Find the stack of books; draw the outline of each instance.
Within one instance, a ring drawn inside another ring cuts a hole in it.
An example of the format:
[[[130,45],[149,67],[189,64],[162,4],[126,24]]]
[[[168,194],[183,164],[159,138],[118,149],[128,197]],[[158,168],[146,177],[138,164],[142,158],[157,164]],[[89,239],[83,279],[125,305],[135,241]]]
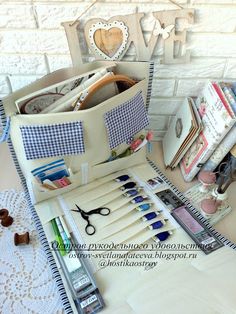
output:
[[[189,182],[194,178],[201,169],[213,171],[226,155],[236,144],[236,84],[223,82],[219,83],[213,82],[208,82],[202,92],[196,100],[196,106],[201,118],[202,129],[197,137],[187,151],[180,163],[181,171],[186,182]]]

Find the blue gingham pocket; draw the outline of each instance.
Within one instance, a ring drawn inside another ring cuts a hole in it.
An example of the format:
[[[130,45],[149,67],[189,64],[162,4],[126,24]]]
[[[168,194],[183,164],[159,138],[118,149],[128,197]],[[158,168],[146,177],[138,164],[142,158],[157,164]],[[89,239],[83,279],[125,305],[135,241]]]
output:
[[[134,96],[134,97],[122,104],[111,110],[104,115],[105,124],[107,129],[110,149],[112,149],[125,142],[129,142],[132,137],[137,133],[143,129],[149,124],[148,117],[141,91]]]
[[[74,122],[62,123],[46,125],[21,126],[20,129],[23,141],[24,148],[26,157],[27,160],[44,158],[58,156],[81,154],[85,152],[84,144],[84,140],[83,129],[82,121],[76,121]]]

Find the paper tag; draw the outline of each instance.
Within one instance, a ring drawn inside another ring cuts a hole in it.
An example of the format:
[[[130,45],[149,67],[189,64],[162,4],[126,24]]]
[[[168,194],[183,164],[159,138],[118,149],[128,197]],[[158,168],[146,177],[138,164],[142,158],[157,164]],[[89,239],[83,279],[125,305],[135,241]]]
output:
[[[82,276],[77,282],[74,282],[74,287],[76,290],[82,286],[90,282],[90,280],[87,275]]]
[[[207,239],[202,241],[201,244],[206,245],[210,244],[216,241],[215,240],[213,237],[211,237]]]
[[[98,300],[96,295],[92,295],[92,296],[85,300],[80,303],[80,305],[82,309],[94,302]]]

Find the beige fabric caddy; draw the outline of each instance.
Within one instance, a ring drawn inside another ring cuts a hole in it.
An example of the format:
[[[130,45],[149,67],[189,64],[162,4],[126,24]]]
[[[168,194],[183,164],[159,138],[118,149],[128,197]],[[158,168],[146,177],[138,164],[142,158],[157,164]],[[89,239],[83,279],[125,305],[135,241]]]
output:
[[[73,174],[72,185],[57,191],[39,193],[33,184],[35,207],[42,224],[49,243],[55,239],[50,224],[50,220],[58,216],[63,216],[64,212],[57,197],[59,193],[63,195],[63,199],[69,208],[73,207],[75,202],[87,209],[96,204],[110,204],[112,215],[107,222],[98,217],[95,221],[98,232],[93,239],[84,233],[84,224],[77,213],[73,213],[73,218],[79,229],[83,240],[87,243],[105,243],[111,240],[119,242],[150,243],[154,232],[147,231],[145,224],[141,229],[133,217],[132,206],[120,202],[119,196],[110,181],[120,174],[129,173],[143,182],[157,175],[156,171],[146,161],[144,148],[131,156],[107,163],[102,163],[109,158],[110,153],[102,117],[104,113],[134,96],[140,90],[146,100],[148,83],[149,67],[148,63],[118,63],[115,71],[140,80],[135,86],[96,107],[76,113],[62,113],[42,115],[15,115],[14,100],[33,91],[79,73],[83,74],[102,67],[111,67],[107,62],[97,62],[78,68],[60,70],[15,93],[4,99],[3,103],[7,116],[11,116],[11,139],[22,171],[31,189],[32,176],[31,170],[56,158],[48,158],[44,160],[26,160],[19,130],[19,125],[48,124],[57,122],[74,121],[79,118],[86,123],[85,141],[86,153],[79,156],[64,156],[66,163],[70,164]],[[224,247],[206,257],[201,251],[197,253],[197,259],[193,261],[189,259],[181,259],[174,261],[158,260],[157,266],[149,271],[143,267],[118,267],[95,268],[95,275],[98,286],[106,304],[103,313],[120,313],[124,314],[133,313],[190,314],[188,313],[225,314],[236,313],[236,302],[234,297],[236,288],[235,280],[236,270],[235,264],[236,258],[236,252],[231,249]],[[174,230],[173,236],[167,240],[166,244],[192,244],[193,242],[183,230],[170,221],[165,230]],[[81,165],[87,163],[89,184],[81,186],[82,176]],[[121,225],[130,218],[130,223],[121,231]],[[128,145],[123,144],[119,148],[122,152]],[[129,216],[123,210],[132,211]],[[177,254],[181,254],[181,250],[175,250]],[[69,298],[71,299],[70,293],[66,285]],[[94,259],[94,266],[98,266]],[[152,194],[158,191],[154,190]]]
[[[70,167],[72,174],[71,178],[72,184],[64,188],[63,192],[69,191],[80,185],[81,182],[85,183],[128,166],[132,166],[145,160],[145,151],[140,152],[129,157],[118,160],[111,163],[102,164],[109,158],[111,151],[108,144],[107,136],[103,118],[104,113],[114,108],[135,96],[141,90],[144,101],[146,101],[147,95],[147,88],[149,81],[149,63],[142,62],[138,63],[120,62],[116,64],[112,62],[95,62],[76,68],[71,68],[59,70],[48,75],[28,86],[12,94],[3,101],[6,115],[11,117],[11,137],[16,154],[22,171],[27,181],[28,187],[32,192],[32,202],[36,203],[62,193],[61,191],[39,192],[38,185],[32,177],[31,170],[50,162],[60,158],[64,158],[66,163]],[[41,114],[16,114],[15,100],[24,96],[71,77],[80,75],[83,77],[101,70],[102,69],[110,69],[116,74],[121,73],[134,78],[139,81],[136,85],[123,92],[92,108],[85,110],[74,112],[68,112]],[[84,128],[84,135],[85,153],[80,155],[51,157],[43,159],[37,159],[27,160],[24,151],[24,147],[21,138],[20,126],[45,125],[77,121],[82,119]],[[129,146],[126,144],[122,144],[117,149],[117,153],[122,152]],[[80,168],[85,166],[86,170],[86,179]],[[144,133],[141,130],[140,134]]]

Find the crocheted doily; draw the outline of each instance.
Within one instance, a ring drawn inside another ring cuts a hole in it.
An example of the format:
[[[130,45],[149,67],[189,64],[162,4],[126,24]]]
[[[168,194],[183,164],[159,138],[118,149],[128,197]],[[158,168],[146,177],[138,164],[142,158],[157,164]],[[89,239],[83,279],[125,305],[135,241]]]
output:
[[[39,241],[36,229],[26,202],[23,192],[17,192],[12,190],[0,192],[0,208],[7,208],[10,214],[14,219],[13,224],[8,228],[0,226],[0,313],[7,314],[24,314],[28,313],[47,314],[63,313],[63,308],[57,288],[43,248]],[[27,231],[30,233],[30,244],[22,246],[14,246],[14,233],[23,233]]]

